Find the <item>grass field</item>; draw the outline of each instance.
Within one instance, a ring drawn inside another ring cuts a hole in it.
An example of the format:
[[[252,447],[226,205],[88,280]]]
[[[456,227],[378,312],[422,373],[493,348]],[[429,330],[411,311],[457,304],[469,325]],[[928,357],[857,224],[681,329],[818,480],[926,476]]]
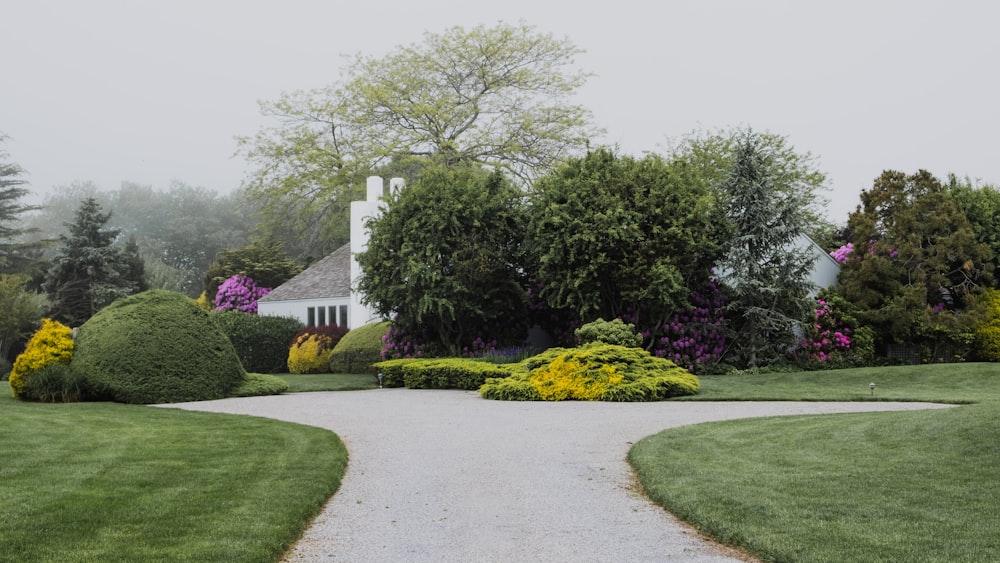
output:
[[[0,383],[0,561],[228,561],[253,562],[276,561],[339,486],[348,455],[338,436],[326,430],[265,419],[106,403],[48,404],[26,403],[12,399],[6,381]]]
[[[273,374],[287,381],[289,385],[288,392],[336,391],[359,390],[373,389],[378,388],[378,381],[375,376],[368,374],[293,374],[283,373],[281,374]]]
[[[713,423],[669,430],[638,442],[628,456],[650,496],[664,507],[710,536],[769,561],[1000,561],[1000,366],[993,364],[951,364],[803,373],[702,377],[703,391],[697,400],[771,399],[776,400],[872,400],[868,383],[876,382],[875,400],[920,400],[971,404],[948,410],[773,418]]]

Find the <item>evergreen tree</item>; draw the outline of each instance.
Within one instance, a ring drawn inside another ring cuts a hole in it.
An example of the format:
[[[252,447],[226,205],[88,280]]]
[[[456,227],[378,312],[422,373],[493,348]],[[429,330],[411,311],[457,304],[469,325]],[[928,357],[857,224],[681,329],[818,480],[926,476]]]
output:
[[[798,243],[804,235],[807,221],[805,191],[780,184],[781,176],[774,173],[774,157],[759,137],[751,131],[745,131],[739,138],[733,168],[721,187],[732,232],[728,237],[727,251],[720,265],[720,273],[730,292],[728,311],[731,333],[731,352],[750,367],[783,356],[794,343],[794,328],[803,321],[814,304],[808,293],[812,287],[809,277],[813,261],[807,250]]]
[[[146,278],[145,269],[145,263],[140,254],[138,244],[134,235],[130,235],[126,243],[123,256],[125,268],[124,273],[124,277],[134,288],[134,292],[141,292],[149,289],[149,285]]]
[[[8,153],[0,148],[0,272],[9,273],[25,271],[24,262],[30,260],[32,248],[17,241],[18,237],[30,231],[19,224],[21,214],[38,209],[38,207],[23,204],[19,202],[29,191],[23,187],[26,182],[22,177],[24,170],[16,164],[7,161]],[[0,134],[0,144],[6,140],[6,136]]]
[[[132,268],[124,252],[114,244],[120,231],[104,228],[110,217],[110,213],[104,213],[95,198],[87,198],[76,212],[75,221],[68,225],[69,233],[61,236],[57,255],[48,274],[45,287],[52,303],[49,316],[71,326],[79,326],[102,308],[116,299],[136,292],[140,286],[129,275]]]

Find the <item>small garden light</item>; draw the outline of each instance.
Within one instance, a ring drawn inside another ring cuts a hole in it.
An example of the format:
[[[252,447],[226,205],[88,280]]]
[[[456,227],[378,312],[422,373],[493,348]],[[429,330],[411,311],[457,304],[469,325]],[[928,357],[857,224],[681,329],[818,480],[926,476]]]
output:
[[[872,397],[874,394],[874,390],[876,386],[877,385],[873,382],[869,384],[869,387],[871,391]]]
[[[379,383],[379,389],[383,388],[383,374],[380,370],[377,374],[378,379]]]

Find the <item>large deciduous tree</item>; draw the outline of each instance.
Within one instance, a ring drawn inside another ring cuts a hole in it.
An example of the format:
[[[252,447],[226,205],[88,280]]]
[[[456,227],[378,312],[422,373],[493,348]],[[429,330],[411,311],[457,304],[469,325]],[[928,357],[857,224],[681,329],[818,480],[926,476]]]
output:
[[[571,309],[584,322],[619,318],[632,322],[653,341],[673,314],[688,306],[688,294],[707,285],[711,270],[720,255],[717,230],[721,223],[717,205],[705,182],[693,174],[691,168],[682,162],[668,162],[654,155],[638,160],[601,148],[581,158],[572,159],[536,182],[531,195],[529,237],[541,297],[554,309]]]
[[[263,202],[268,217],[286,226],[294,219],[303,237],[327,245],[326,252],[347,241],[346,217],[353,186],[363,186],[364,177],[392,166],[408,166],[411,159],[431,159],[445,164],[472,163],[494,167],[526,183],[557,161],[582,149],[597,131],[589,124],[590,112],[569,99],[589,75],[573,68],[573,57],[581,51],[569,41],[536,31],[532,26],[500,24],[493,27],[451,28],[441,33],[427,33],[422,43],[398,47],[381,59],[358,55],[346,69],[342,81],[317,91],[288,93],[276,101],[262,103],[262,112],[279,123],[240,140],[240,149],[253,167],[244,187],[249,197]]]
[[[396,329],[431,350],[455,354],[477,341],[519,345],[527,335],[527,298],[523,280],[521,262],[524,228],[523,193],[498,171],[488,172],[473,163],[427,169],[420,178],[391,198],[382,216],[369,222],[370,238],[366,251],[356,255],[363,273],[358,283],[364,301],[385,317],[393,317]]]
[[[60,236],[60,245],[45,283],[45,289],[52,303],[50,316],[71,326],[79,326],[101,309],[116,299],[136,292],[140,287],[130,275],[136,267],[121,248],[114,243],[120,231],[105,228],[111,213],[104,213],[95,198],[88,198],[80,205],[73,223],[68,225],[69,233]]]
[[[988,263],[991,253],[988,246],[977,241],[973,229],[957,201],[935,177],[925,170],[909,175],[896,171],[886,171],[874,181],[873,187],[861,193],[861,203],[847,219],[854,249],[843,264],[840,280],[842,294],[864,311],[865,320],[877,330],[880,343],[915,344],[926,345],[931,355],[939,345],[966,347],[975,319],[968,315],[969,296],[979,293],[990,281]]]
[[[948,183],[949,191],[964,213],[975,234],[977,242],[984,244],[990,248],[992,255],[992,268],[991,272],[994,286],[1000,285],[1000,189],[991,185],[978,185],[968,178],[962,180],[951,174]]]
[[[213,302],[220,286],[228,279],[237,275],[251,278],[255,284],[262,288],[273,289],[300,273],[304,269],[285,253],[280,243],[273,241],[255,241],[248,245],[223,251],[207,270],[204,276],[205,295],[208,301]]]
[[[741,361],[752,367],[785,355],[795,341],[794,328],[802,322],[815,303],[808,295],[812,285],[809,277],[814,259],[800,243],[807,225],[808,187],[787,184],[796,178],[782,174],[780,155],[774,153],[764,138],[747,129],[738,138],[731,171],[720,187],[731,229],[727,241],[727,250],[720,264],[720,272],[730,294],[728,321],[732,329],[730,342],[732,353]]]

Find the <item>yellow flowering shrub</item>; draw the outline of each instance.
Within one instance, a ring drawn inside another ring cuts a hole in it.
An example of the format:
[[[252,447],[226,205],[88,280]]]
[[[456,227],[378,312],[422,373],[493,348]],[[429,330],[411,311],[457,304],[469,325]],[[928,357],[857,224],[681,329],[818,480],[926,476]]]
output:
[[[701,387],[697,377],[666,359],[653,356],[643,349],[595,342],[578,348],[548,350],[525,361],[507,378],[488,378],[478,391],[483,398],[499,400],[591,400],[627,402],[632,401],[656,401],[678,396],[696,394]]]
[[[63,363],[67,364],[71,361],[74,350],[74,342],[72,338],[72,331],[69,327],[51,319],[42,319],[42,326],[36,331],[27,344],[25,350],[15,360],[9,379],[9,383],[14,397],[19,398],[31,398],[25,396],[32,374],[48,364]]]
[[[975,343],[977,356],[979,360],[995,362],[1000,361],[1000,290],[994,289],[987,289],[980,297],[983,303],[986,319],[975,331]]]
[[[329,359],[333,349],[333,339],[327,335],[314,333],[300,336],[293,343],[289,350],[287,365],[289,372],[294,374],[321,373],[329,371]]]
[[[198,307],[207,312],[211,312],[213,309],[213,307],[207,296],[207,292],[203,291],[197,299],[195,299],[195,303],[199,306]]]

